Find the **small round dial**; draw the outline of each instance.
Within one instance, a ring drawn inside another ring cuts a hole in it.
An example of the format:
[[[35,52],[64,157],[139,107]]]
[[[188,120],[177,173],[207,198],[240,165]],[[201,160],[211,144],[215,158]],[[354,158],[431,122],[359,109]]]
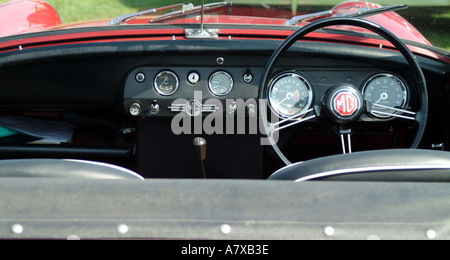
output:
[[[277,77],[272,83],[269,88],[269,95],[268,93],[270,107],[282,117],[294,117],[309,109],[313,100],[313,92],[310,83],[301,75],[294,73],[286,73]]]
[[[364,86],[362,91],[364,96],[364,100],[372,102],[375,105],[377,104],[381,106],[375,106],[375,110],[370,113],[377,118],[390,118],[391,116],[387,114],[394,114],[397,112],[386,107],[399,108],[403,108],[407,101],[407,89],[405,83],[401,79],[396,76],[389,74],[383,73],[385,74],[379,74],[372,77],[368,80]]]
[[[211,92],[211,93],[217,96],[223,96],[228,94],[233,88],[234,83],[232,78],[231,75],[224,71],[218,71],[211,75],[210,79],[209,80],[209,88]]]
[[[158,74],[155,78],[154,83],[154,87],[155,89],[160,95],[167,96],[174,94],[177,90],[179,86],[179,80],[177,76],[177,75],[172,72],[168,71],[163,71]]]

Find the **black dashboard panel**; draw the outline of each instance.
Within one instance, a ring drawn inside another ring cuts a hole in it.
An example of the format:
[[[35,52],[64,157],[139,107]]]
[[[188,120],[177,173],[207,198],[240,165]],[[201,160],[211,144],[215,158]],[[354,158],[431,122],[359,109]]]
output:
[[[124,97],[128,103],[132,95],[137,93],[139,88],[133,89],[135,84],[134,80],[136,69],[148,69],[150,74],[147,79],[152,82],[155,73],[165,70],[173,71],[180,69],[180,77],[181,91],[176,98],[191,98],[192,95],[182,97],[193,89],[186,79],[186,73],[198,70],[201,77],[198,86],[202,85],[206,97],[213,97],[205,87],[208,77],[216,71],[230,71],[236,84],[243,87],[235,87],[228,97],[233,98],[254,98],[261,74],[270,55],[278,45],[279,41],[183,41],[94,43],[63,45],[58,48],[36,48],[28,50],[0,53],[0,67],[1,91],[0,100],[1,108],[10,109],[27,107],[38,109],[119,109],[123,112]],[[349,71],[353,69],[394,70],[407,75],[409,71],[401,71],[405,64],[400,55],[384,50],[354,46],[306,42],[292,47],[287,56],[280,61],[281,70],[296,70],[307,73],[308,70],[316,70],[319,74],[323,71]],[[443,64],[434,60],[420,59],[428,80],[439,80],[438,85],[446,85],[445,78],[449,69]],[[253,80],[250,84],[244,83],[242,78],[248,69],[253,75]],[[326,75],[320,75],[317,84],[323,84]],[[216,62],[221,56],[226,61],[221,65]],[[170,101],[173,97],[160,99]],[[338,80],[348,81],[346,77]],[[153,95],[145,97],[151,99]]]
[[[57,152],[51,155],[63,158],[71,157],[78,150],[95,151],[96,158],[106,161],[111,151],[120,151],[119,157],[132,169],[137,170],[147,177],[199,177],[198,167],[193,155],[191,143],[196,136],[204,136],[208,141],[210,155],[207,164],[207,175],[218,178],[262,178],[264,169],[270,161],[271,151],[260,145],[260,136],[251,134],[210,135],[206,133],[178,135],[171,131],[171,119],[182,111],[170,109],[176,100],[183,100],[185,105],[200,98],[202,103],[208,100],[219,101],[224,113],[229,114],[230,100],[256,100],[261,77],[268,59],[280,41],[237,40],[233,41],[166,41],[106,42],[62,45],[58,47],[39,47],[21,51],[0,53],[0,111],[4,113],[28,110],[61,112],[60,120],[65,120],[75,125],[78,130],[86,135],[82,142],[57,145]],[[375,74],[390,73],[399,76],[408,86],[408,103],[413,110],[417,105],[417,91],[413,80],[400,54],[391,51],[357,46],[302,42],[292,47],[285,57],[281,58],[272,78],[284,72],[293,72],[301,74],[310,81],[314,92],[314,104],[318,104],[326,91],[335,84],[350,83],[361,90],[365,82]],[[430,104],[428,126],[430,134],[426,134],[422,146],[427,149],[434,143],[449,145],[448,79],[450,74],[449,65],[434,60],[418,57],[428,82]],[[209,78],[217,71],[227,72],[233,78],[234,88],[226,95],[216,96],[211,93],[208,84]],[[172,95],[164,96],[155,91],[154,84],[155,77],[165,70],[175,74],[179,80],[178,90]],[[48,146],[30,146],[26,144],[1,146],[3,155],[10,154],[20,157],[14,150],[26,148],[28,157],[39,157],[47,154]],[[141,112],[134,116],[130,114],[130,108],[135,102],[141,106]],[[193,71],[200,76],[196,84],[189,83],[189,76]],[[150,111],[156,103],[159,109],[157,113]],[[317,134],[313,124],[307,131]],[[313,150],[303,149],[302,152],[314,155]],[[201,92],[201,96],[196,97],[195,92]],[[137,77],[142,72],[144,79]],[[373,133],[379,128],[370,128]],[[252,75],[251,82],[246,75]],[[205,117],[212,112],[204,112]],[[86,159],[92,158],[86,153]]]
[[[185,112],[191,116],[195,114],[195,100],[199,106],[204,106],[201,114],[205,116],[213,112],[235,114],[237,110],[231,109],[241,100],[245,101],[253,100],[255,105],[258,94],[259,82],[263,71],[263,67],[230,67],[226,66],[209,68],[193,66],[189,67],[138,67],[132,70],[126,77],[124,85],[123,106],[126,114],[138,117],[172,117],[181,112]],[[393,68],[386,69],[374,67],[360,68],[356,65],[350,66],[329,68],[325,66],[316,68],[302,67],[280,66],[274,74],[273,79],[278,75],[290,72],[302,75],[311,85],[314,96],[311,106],[318,105],[328,89],[339,84],[349,84],[362,91],[364,86],[373,76],[385,74],[397,76],[405,85],[408,106],[417,106],[417,91],[411,78],[403,71]],[[234,81],[230,92],[224,95],[215,95],[210,88],[211,77],[217,72],[229,74]],[[166,72],[170,73],[177,81],[177,86],[173,88],[173,93],[169,95],[158,93],[156,80],[160,74]],[[198,77],[198,82],[192,83],[188,80],[191,75]],[[206,104],[217,104],[219,101],[219,105],[210,106]],[[213,100],[218,102],[208,102]]]
[[[202,67],[191,66],[187,67],[139,67],[132,70],[126,77],[124,88],[124,104],[125,112],[129,112],[130,108],[133,104],[140,104],[142,111],[137,116],[174,116],[183,109],[172,105],[186,104],[190,101],[195,100],[199,100],[202,104],[211,99],[221,100],[222,106],[222,112],[227,105],[226,100],[233,100],[240,99],[245,100],[252,99],[256,100],[258,94],[259,80],[263,69],[250,67]],[[214,95],[210,90],[209,83],[212,76],[218,72],[228,73],[233,78],[233,83],[231,91],[225,95],[221,96]],[[155,83],[155,78],[162,72],[171,72],[179,80],[179,86],[173,94],[169,95],[162,95],[156,90]],[[189,76],[194,73],[199,78],[197,83],[189,83]],[[139,76],[146,78],[140,81]],[[157,110],[151,109],[157,105]]]

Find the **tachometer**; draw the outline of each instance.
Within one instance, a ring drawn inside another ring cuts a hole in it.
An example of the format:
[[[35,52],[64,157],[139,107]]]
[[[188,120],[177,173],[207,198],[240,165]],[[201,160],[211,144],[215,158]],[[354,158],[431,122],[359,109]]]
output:
[[[309,109],[313,100],[313,92],[310,84],[307,79],[300,75],[295,73],[284,73],[276,78],[269,87],[269,95],[268,93],[270,107],[282,117],[294,117]]]
[[[406,86],[404,82],[398,77],[394,75],[386,73],[382,74],[378,74],[370,78],[365,84],[362,91],[364,96],[364,100],[370,101],[374,104],[382,105],[375,110],[382,112],[380,113],[374,111],[370,113],[377,118],[388,118],[392,117],[383,113],[395,114],[395,111],[386,107],[400,108],[404,107],[407,101],[408,94]]]
[[[209,88],[212,94],[216,95],[217,96],[224,96],[228,94],[232,89],[234,84],[233,79],[231,75],[224,71],[218,71],[211,75],[210,79],[209,80]]]
[[[155,78],[154,83],[154,87],[157,92],[161,95],[165,96],[169,96],[175,93],[177,90],[179,86],[179,80],[177,76],[177,75],[172,72],[168,71],[161,71]]]

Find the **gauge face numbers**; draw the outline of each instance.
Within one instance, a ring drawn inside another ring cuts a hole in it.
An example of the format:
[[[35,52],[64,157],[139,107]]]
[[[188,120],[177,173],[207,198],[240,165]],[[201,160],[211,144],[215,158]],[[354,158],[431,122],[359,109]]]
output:
[[[234,83],[232,78],[231,75],[224,71],[218,71],[211,75],[211,76],[209,80],[209,91],[216,96],[224,96],[228,94],[233,88]]]
[[[179,80],[177,76],[177,75],[172,72],[168,71],[163,71],[158,74],[155,78],[154,83],[154,87],[155,89],[160,95],[167,96],[173,95],[177,90],[179,86]]]
[[[378,74],[367,81],[363,88],[364,100],[369,101],[375,104],[382,105],[377,107],[373,107],[379,112],[372,111],[371,114],[378,118],[389,118],[392,116],[383,113],[393,114],[397,113],[393,110],[388,108],[381,107],[381,106],[397,108],[403,108],[407,101],[407,90],[405,85],[401,79],[391,74]]]
[[[270,86],[268,95],[270,107],[278,114],[282,117],[294,117],[309,109],[313,100],[313,92],[310,83],[305,78],[298,74],[292,73],[286,73],[277,77]]]

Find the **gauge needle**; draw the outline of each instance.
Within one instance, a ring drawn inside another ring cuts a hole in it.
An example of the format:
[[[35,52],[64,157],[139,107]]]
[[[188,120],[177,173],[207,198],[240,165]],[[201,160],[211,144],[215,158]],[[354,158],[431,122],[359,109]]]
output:
[[[285,101],[291,99],[293,97],[293,93],[287,93],[285,98],[278,103],[278,105],[280,105]]]
[[[379,100],[374,103],[376,104],[381,101],[384,100],[386,100],[388,98],[388,94],[384,93],[382,93]]]
[[[300,93],[298,90],[292,93],[287,93],[285,98],[277,104],[280,105],[287,100],[293,99],[294,101],[299,102],[300,100]]]
[[[160,85],[160,89],[168,79],[167,76],[161,84]]]
[[[280,105],[285,101],[291,99],[292,95],[292,93],[287,93],[285,98],[278,103],[278,105]]]

